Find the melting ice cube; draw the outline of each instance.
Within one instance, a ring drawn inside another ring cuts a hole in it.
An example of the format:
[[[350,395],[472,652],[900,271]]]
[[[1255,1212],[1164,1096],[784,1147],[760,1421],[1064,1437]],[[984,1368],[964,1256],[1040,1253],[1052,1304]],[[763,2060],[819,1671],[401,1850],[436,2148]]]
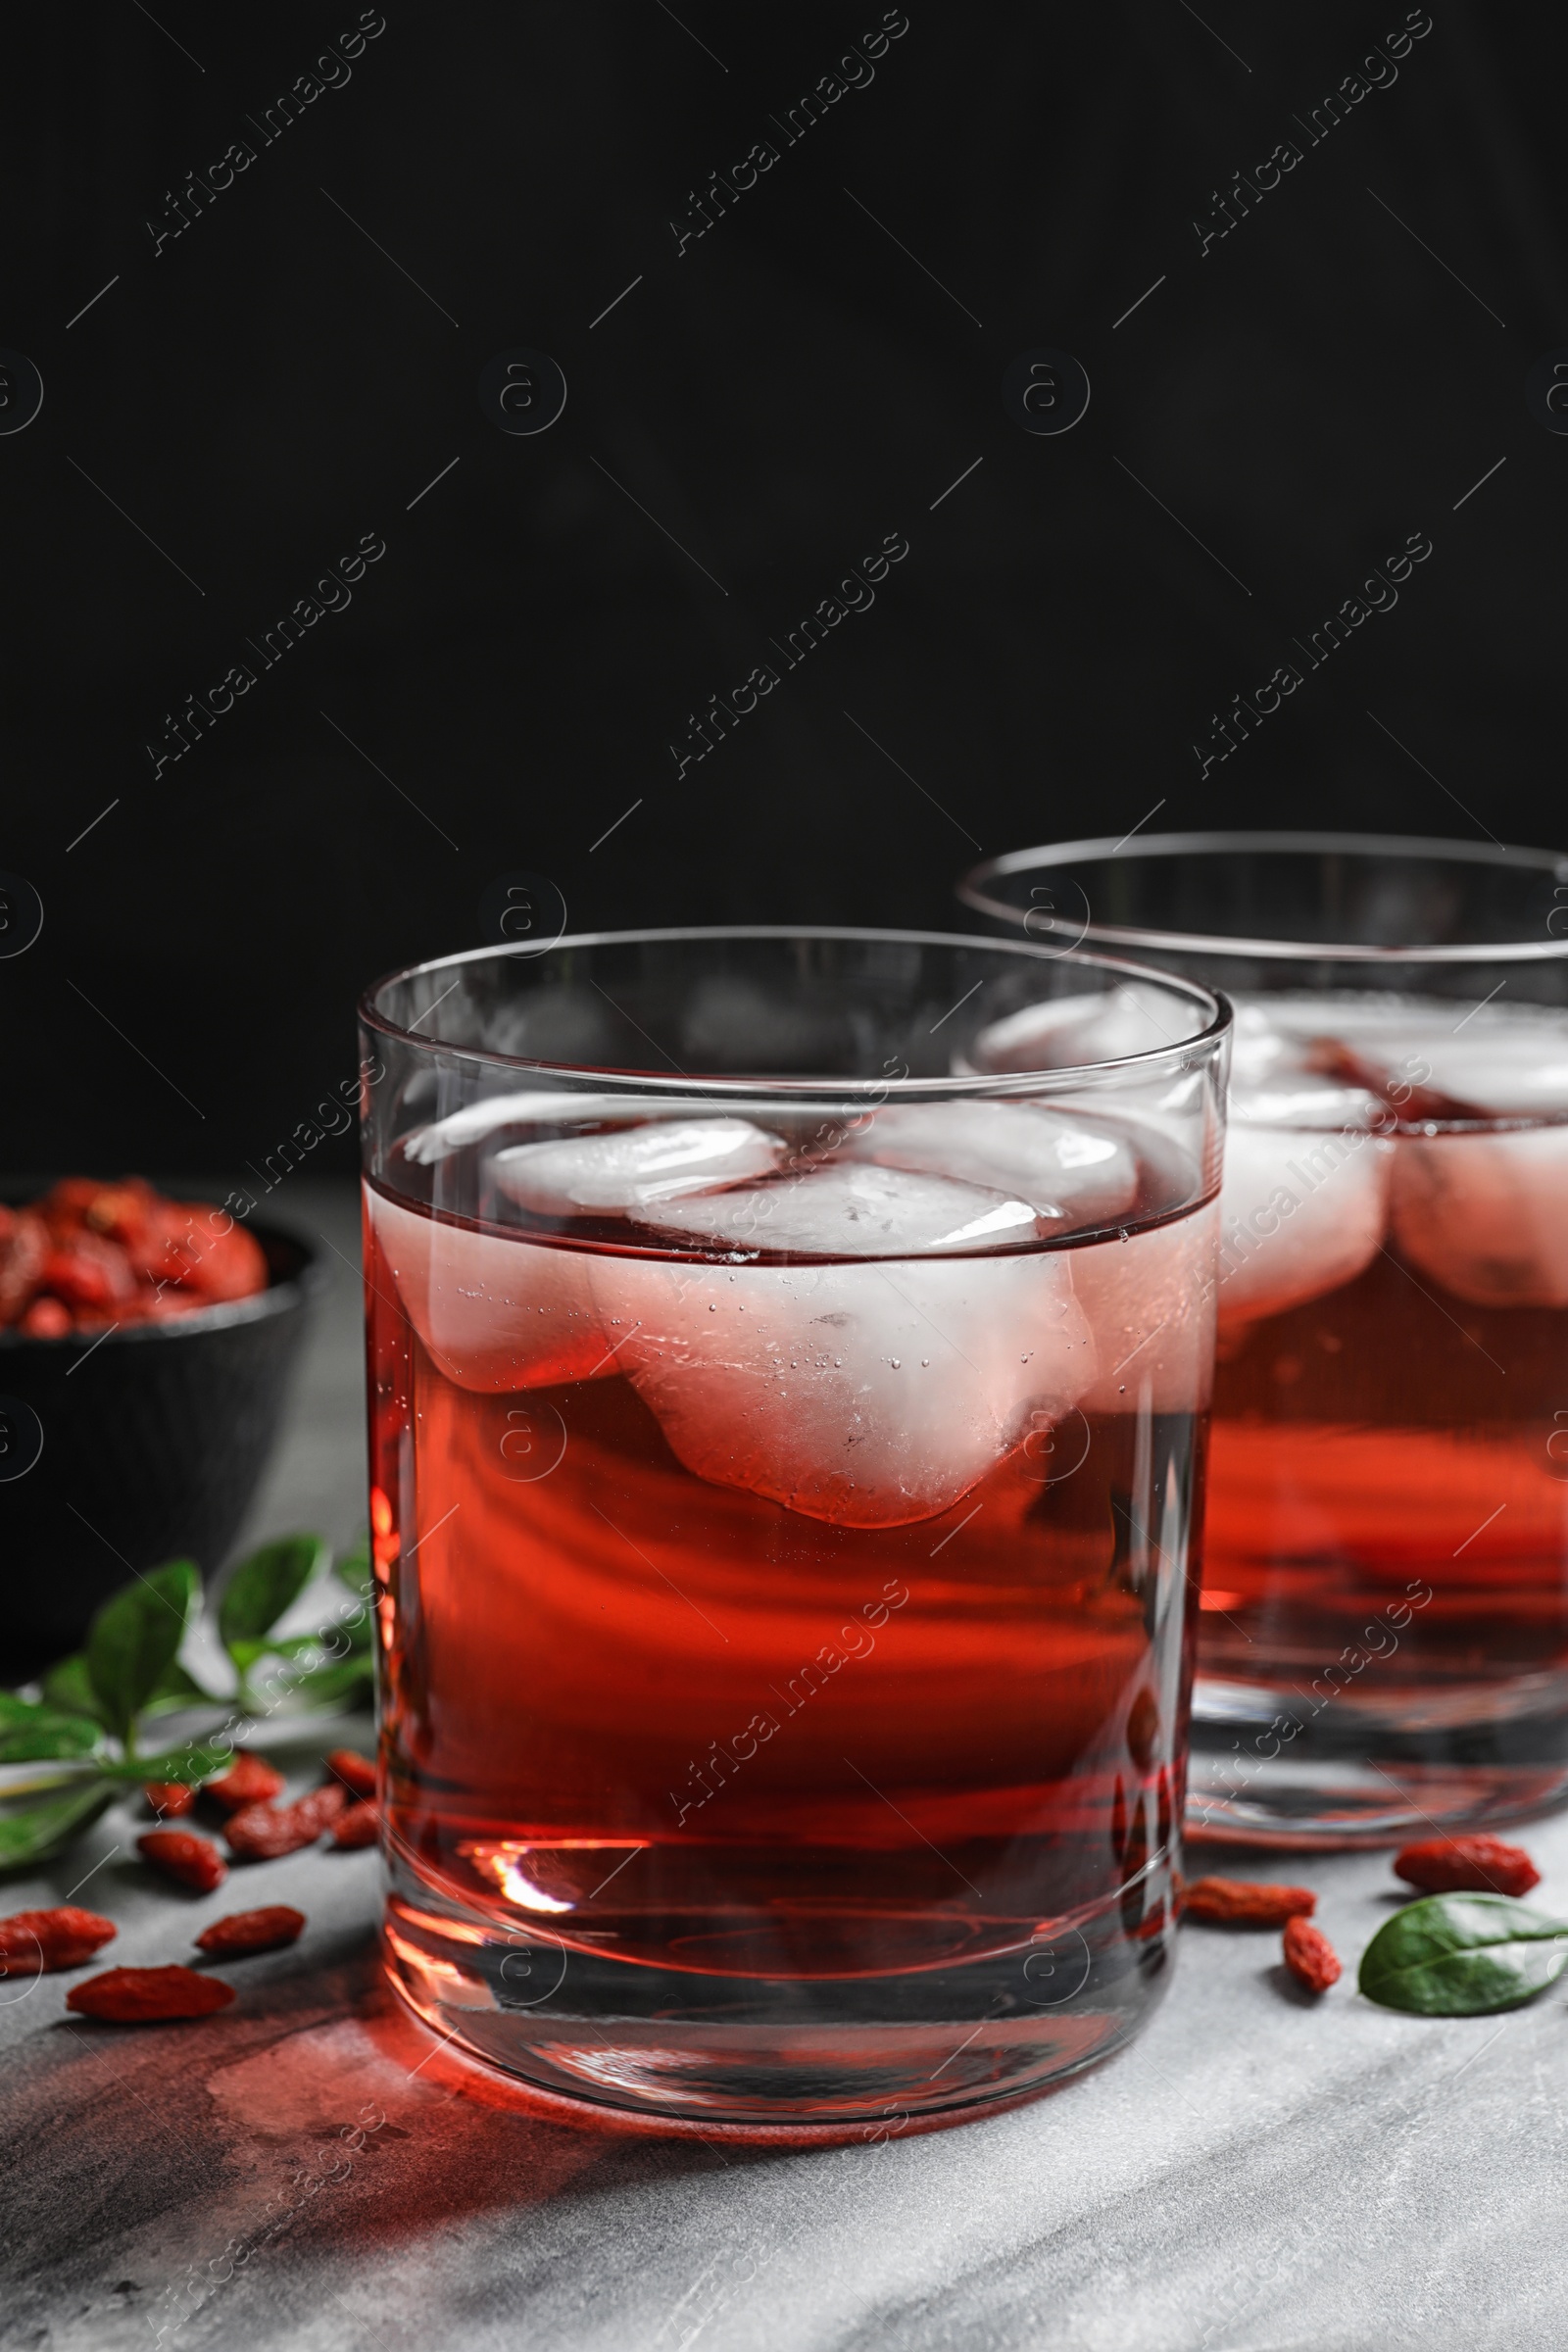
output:
[[[1290,1067],[1329,1072],[1386,1095],[1410,1119],[1427,1114],[1421,1096],[1439,1099],[1430,1115],[1446,1116],[1441,1099],[1480,1116],[1557,1115],[1568,1109],[1568,1024],[1559,1010],[1495,1004],[1465,1006],[1462,1002],[1349,992],[1313,997],[1289,994],[1239,1004],[1234,1068],[1237,1085],[1272,1075],[1250,1058],[1274,1050],[1273,1070]]]
[[[1459,1115],[1499,1116],[1560,1115],[1568,1109],[1568,1034],[1558,1020],[1491,1009],[1473,1025],[1462,1014],[1457,1027],[1445,1006],[1441,1018],[1371,1027],[1334,1042],[1397,1102],[1413,1084],[1430,1097],[1446,1098]],[[1404,1117],[1419,1116],[1424,1105],[1419,1102]]]
[[[1115,988],[1029,1006],[990,1025],[976,1036],[969,1051],[976,1069],[988,1071],[1020,1071],[1086,1065],[1170,1048],[1193,1034],[1192,1020],[1172,992],[1147,982],[1124,982]]]
[[[369,1191],[369,1220],[397,1291],[423,1346],[441,1370],[461,1388],[492,1394],[614,1372],[611,1342],[597,1317],[585,1252],[548,1244],[487,1234],[432,1218]]]
[[[780,1138],[739,1118],[723,1117],[638,1127],[599,1136],[513,1147],[497,1154],[492,1163],[495,1183],[510,1199],[534,1213],[558,1216],[637,1214],[650,1205],[766,1175],[777,1165],[786,1148]]]
[[[1503,1134],[1453,1133],[1431,1136],[1401,1136],[1397,1142],[1393,1200],[1393,1232],[1402,1254],[1433,1281],[1469,1303],[1487,1306],[1568,1306],[1568,1127],[1555,1125]]]
[[[648,1206],[639,1212],[640,1223],[703,1240],[722,1249],[828,1257],[906,1256],[936,1251],[988,1248],[1034,1239],[1039,1228],[1035,1211],[1029,1202],[946,1178],[863,1164],[822,1164],[779,1183]]]
[[[706,1480],[758,1493],[806,1515],[844,1526],[892,1527],[931,1517],[951,1507],[1013,1447],[1068,1411],[1094,1379],[1097,1353],[1064,1252],[814,1266],[731,1266],[594,1254],[593,1281],[602,1323],[622,1335],[616,1354],[682,1463]],[[839,1248],[851,1214],[824,1215],[819,1205],[810,1228],[814,1246]],[[899,1222],[906,1248],[925,1178],[900,1176],[898,1186],[911,1188]],[[805,1185],[860,1171],[826,1171]]]
[[[631,1117],[657,1117],[689,1107],[655,1097],[581,1093],[560,1088],[527,1090],[489,1097],[469,1104],[409,1134],[404,1140],[404,1156],[414,1164],[430,1165],[503,1128],[514,1126],[566,1125]]]
[[[1127,1410],[1134,1405],[1158,1412],[1193,1412],[1207,1405],[1212,1388],[1212,1336],[1215,1307],[1215,1246],[1220,1208],[1212,1202],[1191,1214],[1139,1233],[1075,1249],[1070,1253],[1074,1293],[1094,1335],[1099,1366],[1093,1385],[1078,1400],[1086,1412]]]
[[[1370,1098],[1332,1086],[1301,1083],[1287,1091],[1233,1100],[1221,1198],[1221,1275],[1218,1300],[1221,1329],[1283,1311],[1340,1287],[1363,1271],[1383,1242],[1395,1147],[1368,1124],[1378,1105]]]
[[[885,1105],[844,1147],[848,1155],[903,1170],[947,1175],[1015,1197],[1064,1229],[1108,1223],[1132,1205],[1139,1188],[1137,1161],[1127,1140],[1074,1121],[1047,1107],[1025,1103],[955,1101],[937,1105]]]

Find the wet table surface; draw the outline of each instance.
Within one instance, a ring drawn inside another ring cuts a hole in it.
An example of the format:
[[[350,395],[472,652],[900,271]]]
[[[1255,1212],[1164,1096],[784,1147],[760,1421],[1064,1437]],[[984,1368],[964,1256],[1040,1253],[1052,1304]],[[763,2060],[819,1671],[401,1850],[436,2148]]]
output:
[[[1568,2345],[1560,2246],[1568,2136],[1568,2002],[1559,1990],[1504,2018],[1428,2022],[1376,2009],[1345,1984],[1313,2006],[1282,1976],[1276,1937],[1187,1929],[1167,1999],[1130,2051],[1033,2105],[946,2131],[832,2149],[776,2149],[566,2122],[458,2063],[395,2006],[376,1969],[377,1857],[308,1851],[200,1899],[146,1886],[130,1810],[110,1814],[68,1858],[6,1888],[5,1911],[62,1900],[73,1886],[122,1926],[106,1961],[149,1965],[178,1957],[205,1920],[257,1901],[296,1903],[311,1923],[297,1947],[230,1966],[240,1999],[215,2021],[127,2032],[67,2017],[62,1975],[0,1993],[4,2194],[0,2345],[237,2352],[564,2346],[675,2352],[681,2347],[1105,2347],[1105,2352]],[[282,1450],[248,1536],[310,1525],[346,1543],[364,1506],[355,1215],[350,1189],[296,1184],[274,1213],[326,1240],[334,1279]],[[1320,1888],[1319,1922],[1351,1961],[1392,1905],[1387,1857],[1298,1857],[1288,1873]],[[1568,1908],[1568,1817],[1524,1833],[1544,1872],[1543,1907]],[[268,1745],[303,1782],[326,1743],[368,1744],[369,1724],[337,1721],[328,1737]]]

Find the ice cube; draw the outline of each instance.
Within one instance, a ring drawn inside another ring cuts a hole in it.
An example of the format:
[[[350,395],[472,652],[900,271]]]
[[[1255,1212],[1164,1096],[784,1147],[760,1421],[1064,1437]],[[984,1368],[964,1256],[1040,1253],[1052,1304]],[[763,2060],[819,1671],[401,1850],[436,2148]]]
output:
[[[1568,1024],[1557,1010],[1496,1004],[1467,1006],[1455,1002],[1349,992],[1343,996],[1294,997],[1252,1001],[1238,1008],[1235,1082],[1250,1082],[1255,1072],[1249,1060],[1270,1031],[1283,1042],[1284,1055],[1276,1065],[1325,1071],[1377,1090],[1397,1106],[1407,1121],[1427,1116],[1553,1114],[1568,1110]]]
[[[1169,1048],[1195,1034],[1197,1023],[1174,993],[1149,982],[1129,981],[1114,988],[1032,1005],[993,1023],[977,1035],[969,1050],[974,1068],[984,1071],[1023,1071],[1092,1064]]]
[[[932,1517],[950,1508],[1024,1439],[1065,1415],[1095,1378],[1096,1353],[1088,1323],[1074,1297],[1069,1251],[811,1266],[736,1266],[595,1253],[591,1271],[600,1316],[627,1372],[682,1463],[703,1479],[754,1492],[811,1518],[854,1527],[893,1527]],[[826,1238],[820,1210],[812,1232]]]
[[[1568,1127],[1556,1125],[1504,1134],[1455,1133],[1398,1138],[1393,1197],[1393,1235],[1403,1256],[1431,1280],[1469,1304],[1496,1307],[1568,1306]]]
[[[1162,1412],[1192,1412],[1206,1407],[1211,1396],[1219,1203],[1211,1202],[1189,1215],[1130,1236],[1075,1248],[1069,1252],[1075,1295],[1093,1335],[1099,1364],[1094,1383],[1078,1400],[1086,1413],[1125,1411],[1135,1407]]]
[[[989,1248],[1035,1239],[1040,1225],[1028,1201],[948,1178],[865,1164],[823,1164],[779,1182],[646,1206],[638,1212],[641,1224],[694,1238],[723,1250],[827,1257],[895,1257],[940,1251]]]
[[[1062,1229],[1108,1223],[1131,1205],[1140,1188],[1137,1160],[1125,1138],[1063,1116],[1041,1104],[955,1100],[938,1105],[886,1105],[850,1137],[846,1155],[904,1170],[946,1175],[1016,1197]]]
[[[426,1351],[445,1374],[463,1389],[494,1394],[614,1372],[616,1368],[595,1307],[586,1254],[567,1247],[484,1233],[430,1217],[368,1189],[369,1222],[400,1298]]]
[[[1557,1115],[1568,1109],[1568,1038],[1555,1024],[1499,1020],[1476,1027],[1464,1035],[1396,1040],[1400,1051],[1390,1074],[1411,1079],[1459,1107],[1484,1116]]]
[[[722,1117],[636,1127],[599,1136],[514,1147],[496,1154],[492,1164],[495,1183],[513,1200],[534,1213],[564,1217],[638,1213],[651,1204],[738,1183],[770,1173],[786,1150],[781,1139],[740,1118]]]
[[[1307,1070],[1311,1067],[1303,1039],[1287,1031],[1270,1009],[1272,1000],[1233,999],[1232,1086],[1237,1087],[1265,1086]]]
[[[1385,1235],[1394,1146],[1369,1125],[1364,1107],[1371,1099],[1329,1086],[1302,1085],[1286,1094],[1256,1096],[1252,1103],[1294,1115],[1265,1125],[1234,1110],[1227,1137],[1221,1201],[1219,1322],[1221,1330],[1280,1312],[1339,1288],[1366,1269]],[[1335,1107],[1361,1117],[1334,1133]]]
[[[409,1134],[404,1140],[404,1156],[416,1165],[430,1165],[501,1129],[512,1126],[569,1125],[634,1117],[645,1118],[689,1114],[690,1103],[654,1097],[573,1092],[565,1089],[534,1089],[491,1097],[467,1105]]]

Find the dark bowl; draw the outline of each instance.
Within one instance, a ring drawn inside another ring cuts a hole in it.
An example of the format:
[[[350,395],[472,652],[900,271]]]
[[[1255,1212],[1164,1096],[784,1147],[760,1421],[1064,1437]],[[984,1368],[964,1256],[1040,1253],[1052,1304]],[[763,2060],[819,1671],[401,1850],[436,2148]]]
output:
[[[271,1275],[267,1290],[162,1323],[50,1341],[0,1330],[0,1431],[9,1454],[0,1460],[0,1685],[15,1684],[78,1646],[96,1606],[133,1575],[174,1557],[191,1557],[207,1575],[221,1564],[249,1507],[275,1440],[288,1385],[324,1274],[309,1245],[276,1229],[252,1224]],[[40,1424],[43,1446],[29,1468],[14,1471],[35,1447]]]

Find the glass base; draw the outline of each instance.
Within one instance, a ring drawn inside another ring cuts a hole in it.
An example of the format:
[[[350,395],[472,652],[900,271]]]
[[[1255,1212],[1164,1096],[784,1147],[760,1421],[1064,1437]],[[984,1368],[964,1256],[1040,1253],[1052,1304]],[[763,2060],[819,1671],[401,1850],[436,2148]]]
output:
[[[1190,1840],[1319,1848],[1389,1845],[1431,1835],[1434,1830],[1489,1830],[1544,1812],[1568,1800],[1568,1706],[1554,1675],[1538,1690],[1527,1685],[1454,1684],[1416,1690],[1372,1709],[1342,1700],[1331,1720],[1305,1720],[1298,1690],[1199,1677],[1194,1693],[1186,1834]]]
[[[506,1924],[458,1902],[394,1859],[385,1927],[387,1977],[422,2022],[472,2056],[556,2096],[666,2118],[892,2135],[915,2121],[956,2117],[1038,2092],[1108,2057],[1138,2032],[1164,1990],[1173,1951],[1168,1855],[1132,1891],[1146,1895],[1139,1931],[1128,1935],[1119,1896],[1098,1917],[961,1965],[871,1977],[770,1980],[637,1965],[566,1942],[556,1929],[522,1918]]]

